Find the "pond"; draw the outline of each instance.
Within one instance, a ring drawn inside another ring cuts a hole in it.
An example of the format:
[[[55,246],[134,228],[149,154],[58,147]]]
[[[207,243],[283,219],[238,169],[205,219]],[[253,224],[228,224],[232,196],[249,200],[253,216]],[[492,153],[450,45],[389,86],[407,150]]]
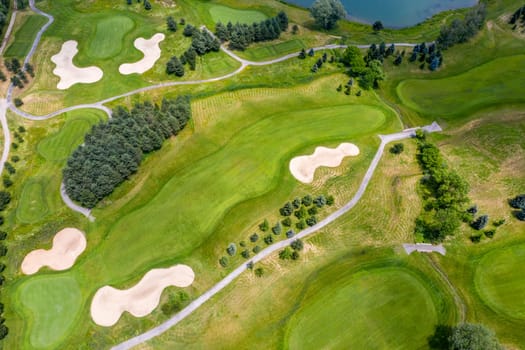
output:
[[[385,27],[396,28],[406,27],[415,25],[436,14],[445,10],[469,7],[474,5],[479,1],[475,0],[341,0],[351,20],[366,23],[372,23],[377,20],[381,21]],[[314,0],[287,0],[288,2],[305,7],[309,7],[313,4]]]

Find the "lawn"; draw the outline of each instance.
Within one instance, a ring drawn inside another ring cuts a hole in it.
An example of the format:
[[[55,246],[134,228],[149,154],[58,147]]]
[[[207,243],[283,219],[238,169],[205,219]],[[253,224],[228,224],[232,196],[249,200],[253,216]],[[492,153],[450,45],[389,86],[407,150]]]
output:
[[[523,103],[525,99],[522,92],[525,88],[525,80],[516,78],[525,75],[525,55],[519,55],[499,58],[458,75],[441,79],[435,79],[405,80],[398,85],[397,91],[402,102],[406,105],[424,114],[431,114],[447,120],[452,119],[457,116],[471,113],[484,107],[500,104]]]
[[[512,319],[517,319],[525,321],[525,304],[522,297],[525,293],[525,277],[521,271],[521,268],[525,262],[525,244],[510,246],[506,248],[491,251],[482,258],[475,272],[476,290],[485,303],[495,311],[503,314]]]
[[[331,272],[331,280],[321,277],[326,284],[316,283],[305,291],[306,296],[301,302],[298,310],[291,319],[288,325],[287,345],[291,349],[336,349],[340,348],[361,349],[391,349],[424,348],[427,343],[427,337],[431,335],[438,319],[429,288],[408,271],[397,268],[370,269],[351,274],[339,268],[334,268]]]
[[[263,21],[268,18],[264,13],[258,11],[248,10],[240,10],[224,6],[212,4],[209,11],[213,20],[215,23],[220,22],[224,24],[230,22],[234,24],[238,22],[250,24],[254,22],[258,22]]]
[[[38,15],[30,15],[26,16],[22,25],[14,34],[14,41],[8,47],[5,52],[4,57],[16,57],[20,59],[24,58],[28,53],[38,31],[47,21],[45,17]]]
[[[46,200],[46,195],[45,190],[47,186],[47,178],[33,178],[25,183],[17,210],[17,217],[20,222],[25,223],[32,223],[37,222],[44,218],[48,214],[49,210]]]
[[[26,327],[31,328],[28,337],[31,348],[44,349],[49,349],[56,348],[59,343],[68,333],[78,317],[82,304],[82,299],[79,286],[76,280],[70,277],[55,275],[45,275],[33,277],[20,284],[17,297],[21,301],[23,308],[23,313],[28,316]]]

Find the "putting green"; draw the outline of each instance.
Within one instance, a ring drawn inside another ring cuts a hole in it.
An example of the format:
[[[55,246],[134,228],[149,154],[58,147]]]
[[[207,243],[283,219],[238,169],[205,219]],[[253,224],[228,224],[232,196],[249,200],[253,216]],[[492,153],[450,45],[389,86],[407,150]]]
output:
[[[525,320],[525,277],[520,269],[525,263],[525,245],[521,244],[491,251],[483,257],[477,266],[475,277],[476,290],[484,302],[495,311],[506,315],[512,318]]]
[[[215,22],[221,22],[225,24],[229,22],[236,23],[248,23],[259,22],[267,19],[267,16],[261,12],[252,10],[242,10],[234,9],[229,7],[218,5],[212,5],[209,11],[212,18]]]
[[[525,102],[525,96],[523,92],[525,88],[525,80],[521,78],[525,75],[525,54],[496,59],[456,76],[442,79],[412,79],[401,82],[397,87],[398,94],[404,104],[424,114],[430,114],[445,118],[458,115],[464,115],[481,108],[496,104],[519,102]]]
[[[16,214],[19,221],[23,223],[33,223],[39,221],[48,214],[49,210],[45,196],[46,185],[49,179],[43,178],[32,178],[24,184],[19,204],[17,207]]]
[[[78,315],[82,305],[82,298],[79,286],[76,280],[69,276],[46,275],[40,276],[32,277],[20,285],[18,292],[18,297],[29,317],[26,332],[29,336],[29,340],[33,348],[57,348],[53,346],[67,335],[74,323]]]
[[[93,110],[72,111],[66,114],[67,121],[64,126],[57,132],[45,138],[38,144],[37,149],[40,154],[48,160],[55,161],[65,160],[74,149],[83,142],[84,137],[91,127],[98,122],[103,114],[102,112]]]
[[[289,324],[287,341],[290,349],[389,349],[424,348],[427,343],[427,337],[432,334],[434,326],[438,323],[437,313],[429,292],[419,279],[406,270],[395,268],[377,268],[356,273],[340,276],[334,276],[333,282],[320,286],[316,284],[315,291],[307,290],[306,295],[312,292],[310,299],[307,296]]]
[[[87,55],[94,58],[99,58],[103,59],[112,57],[116,55],[121,51],[124,39],[127,33],[134,28],[134,21],[128,17],[117,15],[105,18],[97,22],[95,34],[88,47]],[[134,43],[130,42],[125,45],[131,45]]]

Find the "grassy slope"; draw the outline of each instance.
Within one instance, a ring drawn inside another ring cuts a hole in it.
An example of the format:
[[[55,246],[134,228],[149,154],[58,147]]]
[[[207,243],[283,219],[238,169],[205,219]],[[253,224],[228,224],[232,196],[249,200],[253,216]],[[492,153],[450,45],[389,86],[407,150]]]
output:
[[[224,6],[216,5],[212,5],[209,10],[211,16],[214,22],[221,22],[226,25],[228,22],[237,23],[246,23],[250,24],[254,22],[259,22],[264,20],[268,18],[265,14],[258,11],[244,10],[240,10]]]

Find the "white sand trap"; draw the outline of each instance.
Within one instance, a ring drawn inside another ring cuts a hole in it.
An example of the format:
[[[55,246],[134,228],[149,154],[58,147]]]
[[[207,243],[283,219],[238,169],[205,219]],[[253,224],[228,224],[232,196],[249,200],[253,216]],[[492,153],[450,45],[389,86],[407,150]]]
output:
[[[52,72],[61,78],[56,88],[63,90],[68,88],[77,83],[93,83],[99,81],[103,76],[103,72],[100,68],[93,66],[82,68],[78,67],[73,64],[73,58],[78,52],[77,46],[78,42],[74,40],[70,40],[63,43],[62,47],[59,53],[51,57],[51,61],[56,64],[56,68]]]
[[[69,269],[73,265],[77,258],[86,248],[86,239],[83,233],[77,229],[73,228],[65,228],[57,233],[53,239],[53,245],[50,250],[38,249],[27,254],[22,263],[21,269],[24,274],[29,275],[36,273],[41,267],[46,266],[54,270],[64,270]]]
[[[165,35],[161,33],[156,33],[151,39],[137,38],[134,42],[134,46],[144,54],[144,58],[134,63],[127,63],[120,65],[119,70],[120,73],[126,75],[136,73],[141,74],[152,68],[156,61],[160,58],[161,54],[161,50],[158,44],[165,39]]]
[[[336,167],[340,165],[344,157],[349,156],[357,156],[359,153],[359,149],[356,145],[349,143],[341,143],[338,147],[334,149],[323,147],[317,147],[312,155],[301,156],[293,158],[290,162],[289,168],[293,176],[298,180],[304,183],[312,183],[316,169],[321,166],[332,167]]]
[[[109,286],[105,286],[101,288],[96,292],[91,304],[91,316],[94,322],[99,325],[108,327],[116,324],[124,311],[129,311],[134,317],[142,317],[151,313],[159,304],[161,295],[164,289],[169,286],[186,287],[192,284],[194,279],[194,272],[188,265],[176,265],[169,268],[163,269],[154,269],[145,274],[143,278],[134,286],[125,290],[120,290]]]

